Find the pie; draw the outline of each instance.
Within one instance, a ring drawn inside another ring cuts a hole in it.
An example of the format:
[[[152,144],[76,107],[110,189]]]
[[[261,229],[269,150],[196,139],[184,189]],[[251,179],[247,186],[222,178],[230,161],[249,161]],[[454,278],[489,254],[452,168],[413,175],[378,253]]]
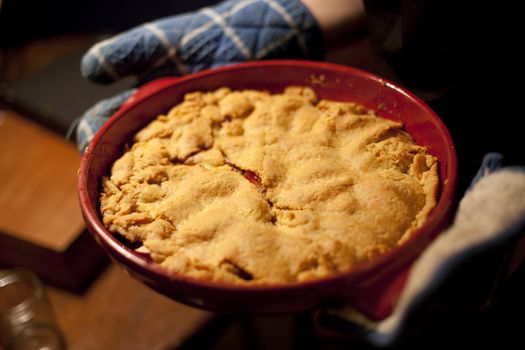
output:
[[[358,264],[369,261],[401,244],[422,226],[435,204],[439,184],[437,159],[421,146],[417,145],[399,122],[377,116],[357,103],[320,100],[310,87],[289,86],[282,93],[272,94],[267,91],[220,88],[214,91],[189,93],[165,115],[160,115],[135,135],[133,142],[113,164],[109,176],[103,178],[100,199],[100,209],[105,226],[168,271],[200,279],[242,284],[279,284],[315,279],[351,269]]]

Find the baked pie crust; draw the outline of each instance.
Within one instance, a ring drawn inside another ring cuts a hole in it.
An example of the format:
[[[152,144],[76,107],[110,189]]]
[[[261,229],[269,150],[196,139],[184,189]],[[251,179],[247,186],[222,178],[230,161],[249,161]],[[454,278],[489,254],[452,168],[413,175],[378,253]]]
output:
[[[306,87],[288,87],[280,94],[251,90],[233,91],[226,87],[210,92],[187,93],[183,101],[164,115],[159,116],[135,135],[134,144],[113,164],[110,177],[103,178],[100,198],[103,221],[109,230],[140,246],[137,251],[149,254],[154,261],[168,270],[203,279],[240,283],[284,283],[314,279],[352,268],[358,263],[367,261],[401,243],[423,224],[435,204],[438,187],[437,159],[415,143],[398,122],[378,117],[358,104],[323,100],[319,101],[314,91]]]

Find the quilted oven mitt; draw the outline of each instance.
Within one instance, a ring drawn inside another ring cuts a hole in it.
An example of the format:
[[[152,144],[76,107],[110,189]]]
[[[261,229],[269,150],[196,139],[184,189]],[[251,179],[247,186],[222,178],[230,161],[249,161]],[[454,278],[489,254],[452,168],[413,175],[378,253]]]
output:
[[[323,55],[323,44],[320,30],[315,19],[300,0],[228,0],[211,7],[207,7],[195,12],[173,16],[142,25],[94,45],[82,59],[81,70],[83,76],[98,83],[107,84],[129,75],[136,75],[140,84],[165,76],[178,76],[199,71],[204,69],[253,60],[285,58],[320,59]],[[76,136],[79,147],[82,153],[96,131],[136,90],[131,89],[113,97],[101,101],[87,111],[78,121],[76,128]]]
[[[514,249],[519,241],[525,239],[525,167],[509,167],[501,168],[501,154],[491,153],[485,156],[479,170],[467,192],[460,202],[453,224],[447,229],[429,246],[412,266],[406,285],[392,314],[384,320],[377,322],[370,320],[351,307],[322,311],[319,318],[321,324],[370,343],[376,346],[387,347],[405,342],[412,337],[437,333],[439,337],[443,337],[443,327],[455,314],[461,320],[462,311],[467,313],[483,309],[493,303],[510,272],[508,267],[521,261],[512,261]]]

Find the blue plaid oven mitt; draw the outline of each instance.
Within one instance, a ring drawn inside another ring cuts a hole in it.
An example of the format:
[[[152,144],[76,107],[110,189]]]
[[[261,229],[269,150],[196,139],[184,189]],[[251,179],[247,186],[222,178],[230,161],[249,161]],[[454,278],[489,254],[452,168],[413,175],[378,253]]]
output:
[[[157,78],[168,76],[178,76],[224,65],[260,59],[295,58],[302,59],[320,59],[323,55],[323,44],[320,30],[315,19],[300,0],[229,0],[193,13],[178,15],[148,23],[101,42],[92,47],[82,60],[81,69],[83,76],[98,83],[107,84],[129,75],[137,76],[139,85]],[[136,90],[131,89],[116,96],[100,102],[86,112],[78,121],[76,136],[80,151],[84,150],[96,131]]]
[[[371,321],[349,306],[343,309],[322,311],[320,317],[321,323],[375,345],[392,345],[416,328],[426,326],[418,321],[420,316],[430,313],[437,308],[455,307],[460,304],[481,304],[493,293],[509,252],[517,241],[525,235],[525,168],[507,168],[499,170],[501,155],[489,154],[460,205],[454,222],[423,254],[413,266],[406,286],[392,315],[380,322]],[[136,75],[140,84],[165,76],[177,76],[228,64],[266,58],[291,58],[320,59],[324,53],[320,30],[314,18],[299,0],[229,0],[196,12],[166,18],[137,27],[100,43],[91,48],[82,61],[82,75],[98,83],[110,83],[128,75]],[[99,102],[82,116],[76,126],[78,147],[83,151],[99,128],[136,90],[131,89],[118,95]]]

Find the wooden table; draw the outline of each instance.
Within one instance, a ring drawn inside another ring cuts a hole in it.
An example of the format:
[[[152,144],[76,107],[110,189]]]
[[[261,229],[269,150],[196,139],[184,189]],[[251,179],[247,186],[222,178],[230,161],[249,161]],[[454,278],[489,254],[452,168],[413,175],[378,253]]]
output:
[[[71,350],[92,349],[172,349],[177,347],[213,318],[213,314],[183,305],[159,294],[127,275],[117,266],[111,263],[83,294],[74,294],[56,288],[48,287],[48,293],[61,329]]]

